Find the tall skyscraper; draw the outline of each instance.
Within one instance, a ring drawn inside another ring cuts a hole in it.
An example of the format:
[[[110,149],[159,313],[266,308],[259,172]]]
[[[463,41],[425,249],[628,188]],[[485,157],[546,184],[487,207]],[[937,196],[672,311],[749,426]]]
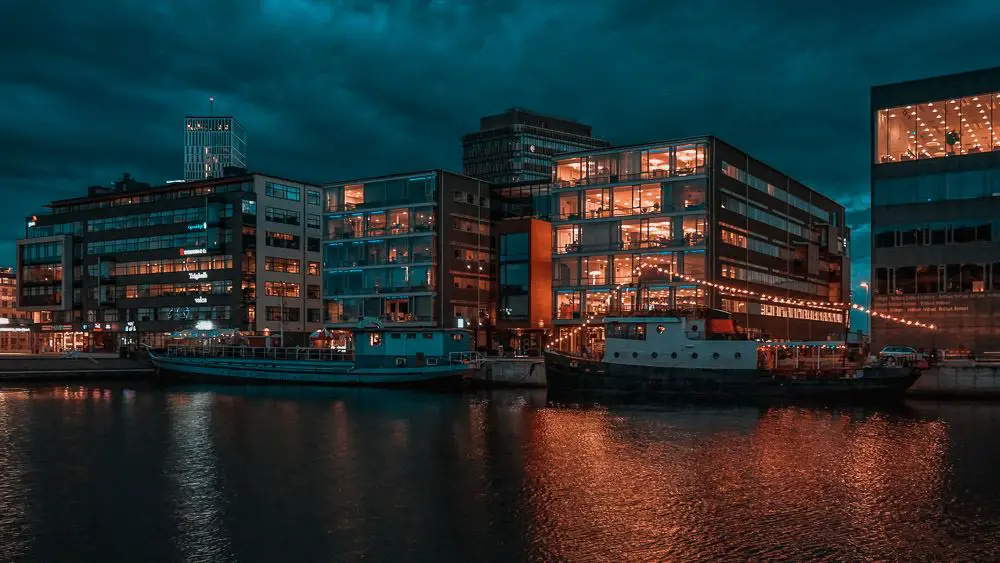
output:
[[[536,181],[550,181],[552,173],[551,158],[554,154],[611,146],[608,141],[592,137],[592,128],[588,125],[565,119],[543,115],[526,110],[514,108],[501,114],[480,118],[480,130],[463,136],[463,174],[498,184],[509,184]]]
[[[185,124],[184,180],[189,181],[222,177],[224,167],[235,167],[246,168],[246,135],[242,126],[232,116],[186,116]]]

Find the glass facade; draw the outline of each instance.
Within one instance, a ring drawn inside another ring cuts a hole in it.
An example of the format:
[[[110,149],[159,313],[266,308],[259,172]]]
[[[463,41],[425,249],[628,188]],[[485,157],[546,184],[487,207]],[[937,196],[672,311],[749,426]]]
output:
[[[498,312],[501,320],[514,321],[528,321],[530,316],[530,299],[531,287],[529,241],[529,234],[524,232],[503,235],[499,237],[499,303]]]
[[[705,245],[709,235],[706,204],[708,148],[706,143],[679,143],[610,153],[557,159],[554,164],[555,179],[551,196],[555,216],[553,226],[553,315],[556,320],[571,321],[603,315],[609,311],[628,312],[636,308],[673,307],[679,304],[706,304],[703,292],[683,290],[675,275],[681,273],[705,279],[706,272]],[[641,280],[643,291],[623,290],[621,284],[638,285]]]
[[[875,117],[875,164],[886,164],[910,160],[951,157],[1000,149],[995,121],[1000,115],[1000,92],[986,92],[977,95],[936,100],[877,110]]]
[[[419,176],[381,179],[366,182],[341,184],[328,187],[325,194],[325,220],[323,258],[323,293],[327,303],[326,316],[329,323],[355,323],[366,316],[398,323],[429,323],[435,321],[434,303],[438,293],[435,264],[437,257],[437,174],[424,174]]]
[[[184,179],[190,181],[219,177],[223,174],[225,167],[232,166],[246,168],[246,135],[242,126],[233,117],[189,117],[185,119]]]
[[[372,208],[398,206],[411,206],[416,204],[436,202],[436,174],[415,177],[386,179],[357,184],[348,184],[329,187],[326,192],[326,211],[331,212],[348,211],[360,208]]]
[[[873,205],[879,206],[994,197],[1000,196],[1000,169],[986,169],[949,172],[906,177],[873,180]]]

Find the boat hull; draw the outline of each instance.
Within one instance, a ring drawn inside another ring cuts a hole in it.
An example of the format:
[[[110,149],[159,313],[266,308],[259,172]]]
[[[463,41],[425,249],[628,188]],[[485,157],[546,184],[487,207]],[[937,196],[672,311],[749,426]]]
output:
[[[879,398],[900,397],[921,376],[919,371],[910,367],[892,368],[864,368],[860,377],[844,378],[831,377],[815,378],[776,376],[770,372],[754,369],[722,370],[621,365],[573,357],[551,352],[546,354],[546,372],[549,389],[560,391],[601,391],[666,394],[684,396],[741,397],[818,397]]]
[[[408,368],[383,367],[357,368],[350,362],[303,360],[274,360],[247,358],[181,357],[151,354],[149,359],[163,376],[214,381],[286,383],[313,385],[352,386],[414,386],[444,383],[450,381],[459,381],[470,372],[471,366],[462,364],[449,364]]]

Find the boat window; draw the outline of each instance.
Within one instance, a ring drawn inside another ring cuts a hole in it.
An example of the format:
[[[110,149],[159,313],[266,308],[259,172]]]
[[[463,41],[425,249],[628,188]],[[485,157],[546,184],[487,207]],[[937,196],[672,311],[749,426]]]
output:
[[[698,358],[698,354],[696,353],[692,353],[691,357],[693,358],[691,359],[696,359]]]
[[[637,352],[633,352],[632,355],[633,358],[637,358],[638,357],[638,353]]]
[[[425,333],[424,331],[423,336],[425,339],[432,339],[433,337],[432,333],[426,332]]]
[[[656,352],[652,352],[651,355],[651,357],[655,359],[656,358],[658,357],[658,353]]]
[[[607,326],[607,336],[611,338],[635,340],[645,340],[646,336],[646,328],[645,324],[637,323],[614,323]]]
[[[380,346],[382,342],[382,336],[380,333],[372,332],[370,335],[370,346],[375,347]]]
[[[678,353],[674,352],[670,354],[672,359],[676,359],[677,358],[677,354]]]
[[[391,333],[391,338],[395,339],[399,339],[401,338],[401,334],[399,333]]]
[[[406,338],[409,339],[414,339],[416,338],[416,334],[414,333],[407,333]]]
[[[406,358],[398,357],[395,360],[395,362],[397,367],[405,366],[407,362]]]
[[[462,339],[462,334],[458,333],[456,333],[452,335],[452,339],[455,341],[461,341]]]
[[[713,359],[718,359],[719,357],[719,353],[715,352],[717,353],[713,353]]]
[[[736,352],[735,354],[735,358],[738,359],[742,358],[741,357],[741,353],[740,352]]]
[[[656,329],[658,334],[659,333],[662,334],[665,330],[665,326],[663,325],[658,325]]]

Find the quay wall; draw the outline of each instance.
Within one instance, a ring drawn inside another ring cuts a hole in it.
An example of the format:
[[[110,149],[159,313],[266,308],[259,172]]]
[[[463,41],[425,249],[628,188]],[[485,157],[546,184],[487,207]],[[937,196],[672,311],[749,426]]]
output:
[[[115,357],[74,357],[70,358],[51,355],[19,355],[0,357],[0,382],[21,382],[59,380],[104,380],[153,376],[154,371],[146,356],[126,359]]]
[[[994,398],[1000,398],[1000,366],[954,365],[956,366],[943,365],[934,367],[925,371],[908,391],[908,395],[914,397]]]
[[[545,387],[547,383],[544,362],[541,358],[487,358],[476,372],[473,378],[474,383],[486,386],[515,387]]]

